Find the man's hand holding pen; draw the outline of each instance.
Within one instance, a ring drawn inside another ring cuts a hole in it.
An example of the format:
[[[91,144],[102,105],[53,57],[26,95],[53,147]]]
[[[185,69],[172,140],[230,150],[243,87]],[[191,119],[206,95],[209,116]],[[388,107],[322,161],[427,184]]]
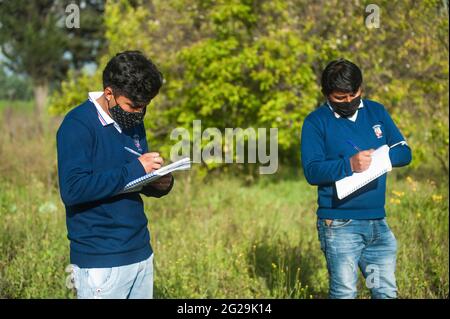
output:
[[[372,159],[371,154],[375,151],[372,149],[369,150],[361,151],[356,154],[350,158],[350,162],[352,171],[357,173],[362,172],[368,169],[370,165]]]

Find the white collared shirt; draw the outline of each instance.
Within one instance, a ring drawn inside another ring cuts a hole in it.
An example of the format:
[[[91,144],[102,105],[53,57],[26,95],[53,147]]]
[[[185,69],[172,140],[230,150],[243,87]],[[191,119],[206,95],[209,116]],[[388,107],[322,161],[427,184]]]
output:
[[[97,91],[95,92],[89,92],[88,97],[91,102],[95,105],[98,115],[99,120],[103,126],[107,126],[108,125],[113,124],[115,128],[120,132],[118,133],[122,133],[122,131],[119,125],[107,114],[96,100],[104,93],[101,91]]]
[[[355,114],[347,119],[353,122],[355,122],[357,118],[358,112],[358,110],[356,110]],[[338,113],[334,112],[334,111],[329,102],[327,100],[327,103],[330,109],[334,114],[336,118],[340,118],[341,117]],[[359,104],[358,109],[364,107],[362,99],[361,98],[360,105]]]

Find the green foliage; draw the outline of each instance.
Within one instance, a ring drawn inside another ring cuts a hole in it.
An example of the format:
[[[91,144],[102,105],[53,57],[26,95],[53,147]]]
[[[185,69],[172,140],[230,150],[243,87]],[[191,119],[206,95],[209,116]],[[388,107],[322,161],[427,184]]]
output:
[[[47,96],[50,88],[63,79],[70,68],[81,69],[85,64],[93,61],[96,54],[101,50],[103,43],[103,25],[97,21],[97,16],[103,12],[103,2],[95,0],[83,1],[79,6],[79,11],[75,12],[66,11],[69,4],[73,4],[73,1],[65,0],[40,0],[34,1],[19,0],[15,1],[0,1],[0,50],[1,56],[0,67],[5,66],[17,74],[26,75],[33,86],[35,107],[37,119],[44,122],[46,120],[41,117],[45,114],[47,105]],[[77,28],[69,28],[67,24],[74,15],[78,16],[80,24]]]
[[[105,39],[108,44],[107,53],[97,59],[99,66],[93,74],[90,73],[85,70],[79,71],[73,70],[69,70],[66,80],[61,83],[61,89],[53,93],[50,99],[49,110],[50,114],[64,114],[68,110],[80,104],[86,100],[89,91],[103,90],[102,79],[102,71],[109,59],[119,52],[132,49],[148,51],[150,42],[136,39],[135,35],[139,33],[142,25],[148,16],[148,12],[134,7],[126,0],[108,2],[105,8],[104,18],[105,32]],[[126,20],[126,26],[124,25]]]
[[[380,7],[380,29],[370,29],[365,26],[365,7],[371,2],[350,3],[344,7],[338,0],[326,1],[287,0],[267,1],[206,1],[184,0],[152,1],[152,5],[139,1],[116,0],[107,2],[105,18],[107,53],[98,58],[99,67],[95,75],[70,73],[62,85],[62,90],[54,95],[51,104],[53,113],[62,114],[86,99],[86,91],[101,88],[100,74],[107,60],[120,50],[140,49],[155,61],[165,75],[165,83],[161,92],[150,105],[146,123],[151,144],[167,156],[170,147],[174,142],[169,140],[171,129],[181,126],[191,130],[193,119],[202,119],[202,128],[215,127],[223,131],[227,127],[279,127],[280,160],[298,164],[299,138],[302,122],[306,114],[323,101],[318,84],[318,79],[325,64],[336,57],[346,57],[360,65],[364,74],[364,96],[382,103],[387,107],[413,149],[413,161],[411,168],[448,170],[448,13],[440,0],[394,2],[386,0],[376,4]]]
[[[7,59],[2,63],[15,72],[28,74],[36,85],[62,79],[71,64],[76,68],[81,68],[85,62],[91,62],[96,51],[101,49],[103,29],[101,24],[96,19],[98,14],[103,12],[103,4],[98,1],[85,1],[84,6],[80,11],[80,29],[74,28],[66,28],[65,21],[67,15],[64,9],[73,1],[33,1],[19,0],[15,1],[2,1],[0,13],[0,42],[2,53]]]
[[[28,100],[32,98],[32,89],[30,81],[26,78],[15,74],[6,74],[3,68],[0,68],[0,85],[1,89],[0,94],[0,99],[19,100]]]
[[[19,73],[27,73],[38,83],[47,83],[49,79],[61,77],[61,73],[66,63],[63,58],[64,48],[67,45],[63,28],[59,27],[57,22],[60,16],[53,14],[51,9],[53,5],[51,2],[32,2],[24,0],[17,1],[3,1],[1,5],[0,16],[0,20],[2,27],[0,29],[0,43],[2,47],[2,53],[6,56],[7,60],[6,65],[12,70]]]
[[[314,55],[312,46],[299,38],[297,34],[288,28],[287,17],[280,17],[266,26],[260,18],[271,14],[275,15],[276,2],[256,8],[249,2],[218,1],[212,5],[209,12],[212,33],[211,37],[183,49],[178,56],[179,65],[183,68],[183,73],[172,75],[167,90],[172,99],[179,102],[173,105],[167,113],[174,126],[189,127],[194,119],[202,119],[202,126],[219,128],[223,132],[226,127],[279,127],[279,148],[284,151],[299,144],[298,137],[302,120],[315,104],[319,92],[311,65]],[[279,8],[281,16],[283,8]]]
[[[67,79],[61,83],[61,91],[55,91],[50,98],[48,110],[51,115],[61,115],[65,113],[70,109],[84,102],[88,97],[88,92],[92,91],[101,90],[102,86],[101,83],[101,73],[97,70],[94,75],[84,72],[83,72],[77,76],[73,75],[76,73],[72,70],[69,70]]]
[[[64,228],[65,218],[57,193],[48,194],[42,184],[34,179],[27,187],[21,188],[14,185],[8,187],[2,186],[0,202],[0,215],[3,221],[0,233],[0,298],[67,298],[72,295],[71,291],[65,287],[65,281],[68,274],[64,271],[68,262],[68,244]],[[41,196],[31,196],[39,192]],[[23,200],[24,196],[28,197],[28,201]]]

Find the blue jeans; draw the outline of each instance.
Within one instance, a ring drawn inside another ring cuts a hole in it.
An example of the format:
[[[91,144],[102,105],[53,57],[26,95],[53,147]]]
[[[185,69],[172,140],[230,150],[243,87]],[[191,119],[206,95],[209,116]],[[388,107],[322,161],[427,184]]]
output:
[[[123,266],[108,268],[83,268],[73,265],[73,277],[78,299],[151,299],[153,296],[153,253],[149,258],[141,262]]]
[[[372,298],[381,299],[397,297],[397,289],[395,277],[397,242],[385,219],[358,220],[354,219],[334,219],[328,226],[324,219],[319,218],[317,222],[320,243],[326,259],[329,276],[329,298],[357,298],[358,267],[361,271],[366,281],[366,286],[370,289]]]

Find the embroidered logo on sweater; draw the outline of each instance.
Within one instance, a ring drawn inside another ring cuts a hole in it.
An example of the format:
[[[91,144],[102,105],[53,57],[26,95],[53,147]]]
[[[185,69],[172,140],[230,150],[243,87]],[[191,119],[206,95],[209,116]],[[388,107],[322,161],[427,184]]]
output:
[[[372,127],[377,138],[381,138],[383,137],[383,133],[381,129],[381,125],[377,124]]]
[[[133,135],[133,138],[134,144],[138,150],[138,151],[142,152],[142,148],[140,142],[140,138],[138,134],[134,134],[136,135]]]

